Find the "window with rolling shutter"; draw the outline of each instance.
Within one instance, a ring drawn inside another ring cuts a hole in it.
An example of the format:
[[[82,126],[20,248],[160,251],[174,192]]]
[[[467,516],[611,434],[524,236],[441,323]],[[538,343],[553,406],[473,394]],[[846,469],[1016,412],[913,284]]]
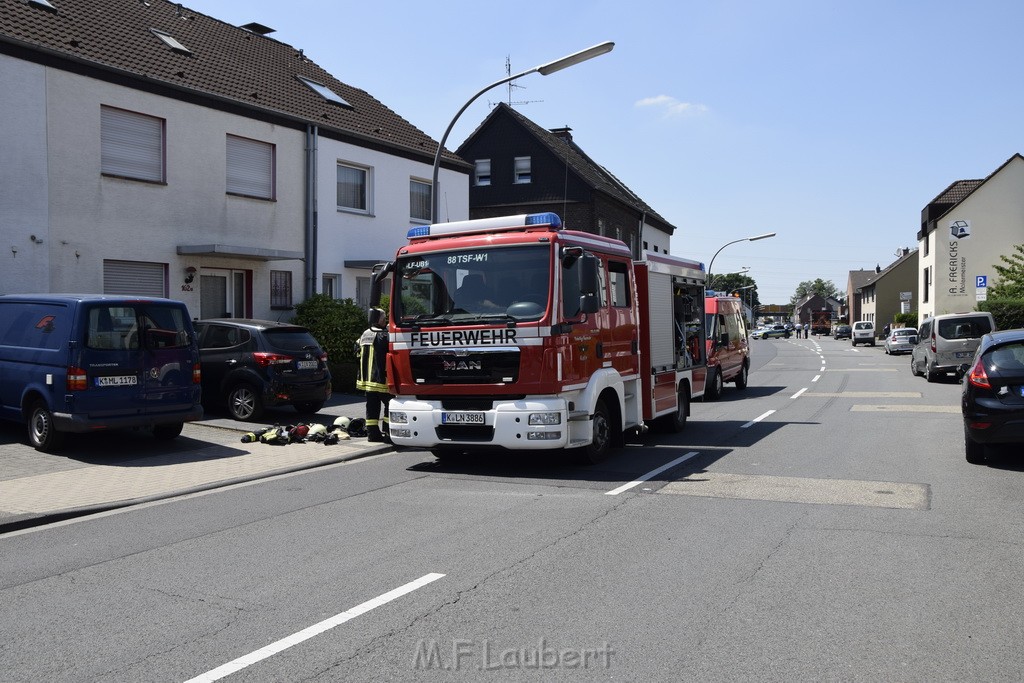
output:
[[[236,136],[228,135],[226,149],[227,185],[227,194],[235,194],[264,199],[274,199],[274,146],[268,143]]]
[[[101,174],[154,182],[165,182],[164,143],[164,131],[165,123],[163,119],[101,105]]]
[[[103,260],[103,294],[160,297],[167,297],[167,264],[110,260]]]

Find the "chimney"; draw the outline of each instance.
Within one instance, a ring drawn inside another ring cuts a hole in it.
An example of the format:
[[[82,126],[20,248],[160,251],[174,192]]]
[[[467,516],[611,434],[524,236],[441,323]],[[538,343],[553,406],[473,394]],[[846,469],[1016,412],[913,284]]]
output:
[[[572,142],[571,128],[567,126],[566,127],[549,129],[551,133],[567,142]]]
[[[882,271],[881,270],[880,265],[876,264],[875,273],[878,274]]]

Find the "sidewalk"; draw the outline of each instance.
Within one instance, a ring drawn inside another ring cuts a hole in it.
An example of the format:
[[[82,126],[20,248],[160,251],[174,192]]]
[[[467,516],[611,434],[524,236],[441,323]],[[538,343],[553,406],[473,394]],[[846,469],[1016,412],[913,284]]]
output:
[[[27,444],[23,426],[10,423],[0,433],[0,534],[81,514],[130,505],[389,451],[389,444],[370,443],[364,438],[354,438],[329,446],[314,442],[283,445],[240,442],[242,435],[259,427],[308,421],[331,425],[337,416],[365,417],[364,397],[357,395],[335,395],[315,417],[301,416],[290,408],[267,412],[262,423],[241,423],[218,413],[202,421],[186,424],[181,437],[161,443],[144,432],[108,432],[79,437],[69,434],[61,454],[42,454]]]

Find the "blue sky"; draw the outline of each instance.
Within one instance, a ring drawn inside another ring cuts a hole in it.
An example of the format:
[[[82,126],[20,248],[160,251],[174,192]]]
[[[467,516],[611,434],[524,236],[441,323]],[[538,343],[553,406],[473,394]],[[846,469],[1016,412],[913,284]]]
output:
[[[185,0],[185,6],[236,25],[257,21],[277,30],[271,37],[296,47],[345,83],[363,89],[437,140],[461,106],[481,88],[504,77],[507,58],[514,74],[609,39],[617,44],[613,52],[549,76],[533,74],[519,80],[510,96],[520,112],[544,128],[571,126],[575,141],[677,228],[671,252],[707,262],[729,240],[775,231],[776,238],[730,245],[715,259],[714,272],[725,273],[749,266],[763,303],[787,303],[799,282],[821,277],[845,290],[849,270],[889,265],[899,247],[915,247],[922,207],[957,179],[984,178],[1024,147],[1024,95],[1020,41],[1024,4],[1018,0],[905,0],[708,0],[483,3],[455,0],[426,3],[313,0],[268,1]],[[455,150],[497,102],[511,99],[504,86],[482,95],[460,118],[447,142]]]

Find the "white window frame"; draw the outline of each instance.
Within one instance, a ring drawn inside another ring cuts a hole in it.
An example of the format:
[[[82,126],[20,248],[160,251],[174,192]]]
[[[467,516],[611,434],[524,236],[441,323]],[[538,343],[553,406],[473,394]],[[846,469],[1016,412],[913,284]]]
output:
[[[337,210],[368,215],[372,215],[373,179],[372,168],[348,162],[337,161],[337,172],[338,176],[336,186]],[[362,207],[343,204],[341,174],[343,170],[362,173]]]
[[[335,299],[341,299],[341,278],[339,274],[323,273],[321,280],[321,293],[329,296]]]
[[[431,182],[415,178],[410,178],[410,220],[415,221],[430,222],[432,217],[432,201]]]
[[[528,184],[532,182],[531,157],[527,156],[523,157],[514,157],[514,184]]]
[[[164,119],[104,105],[101,105],[101,174],[111,176],[156,183],[166,183],[166,123]]]
[[[230,134],[226,135],[226,194],[262,199],[274,200],[276,196],[276,150],[273,144]]]
[[[491,186],[491,159],[477,159],[475,162],[475,168],[474,177],[476,186]]]

